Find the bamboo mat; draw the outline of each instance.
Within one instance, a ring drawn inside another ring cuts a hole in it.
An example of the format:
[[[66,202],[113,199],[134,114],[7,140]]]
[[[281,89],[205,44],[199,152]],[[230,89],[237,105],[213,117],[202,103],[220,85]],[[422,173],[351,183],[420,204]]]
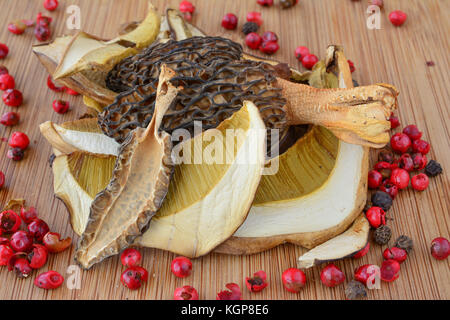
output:
[[[243,39],[239,31],[225,31],[219,24],[224,13],[233,12],[238,15],[241,27],[247,11],[261,11],[264,21],[262,30],[272,30],[278,34],[281,48],[274,58],[300,67],[293,54],[297,45],[308,45],[312,52],[322,57],[328,44],[343,44],[348,57],[357,65],[354,77],[362,84],[384,82],[394,84],[401,92],[399,99],[399,114],[402,125],[415,123],[424,133],[424,138],[433,143],[429,157],[442,163],[445,173],[431,180],[429,189],[419,194],[409,189],[399,194],[389,215],[394,238],[402,234],[410,235],[415,241],[415,250],[402,265],[400,278],[392,284],[382,283],[381,290],[369,290],[369,299],[450,299],[450,274],[449,261],[435,261],[428,252],[431,240],[439,235],[449,238],[450,209],[449,186],[450,156],[449,66],[449,23],[450,1],[388,0],[382,14],[382,30],[367,30],[366,25],[367,1],[333,0],[301,0],[299,5],[289,10],[282,10],[277,7],[263,8],[257,5],[255,0],[193,0],[197,8],[193,22],[209,34],[229,37],[242,43]],[[171,299],[175,288],[189,283],[199,290],[200,299],[215,299],[216,293],[224,288],[227,282],[236,282],[242,287],[244,299],[344,299],[344,286],[330,289],[320,284],[319,267],[307,270],[308,285],[298,294],[287,293],[282,286],[281,271],[296,265],[296,258],[306,251],[293,245],[284,245],[263,253],[249,256],[232,256],[211,254],[193,261],[193,274],[185,279],[177,279],[170,273],[170,262],[176,255],[164,251],[149,249],[143,250],[143,264],[150,272],[149,282],[140,290],[134,292],[124,288],[119,281],[123,269],[117,257],[107,260],[90,271],[82,272],[81,290],[69,290],[65,286],[53,291],[44,291],[33,286],[34,273],[31,279],[18,279],[4,267],[0,269],[0,299]],[[10,198],[25,198],[28,204],[36,206],[53,231],[76,238],[71,230],[66,209],[53,195],[52,174],[47,161],[52,151],[40,133],[37,125],[49,119],[58,123],[75,119],[85,112],[81,97],[72,97],[52,92],[46,88],[47,73],[30,51],[35,40],[30,29],[20,37],[7,32],[6,23],[15,19],[34,18],[39,11],[44,11],[41,0],[0,0],[0,42],[7,43],[11,53],[3,62],[15,77],[17,86],[24,94],[25,102],[20,108],[21,123],[13,128],[0,127],[2,137],[8,138],[13,130],[25,131],[31,138],[31,146],[22,162],[14,162],[6,158],[7,143],[0,144],[0,169],[6,174],[6,185],[0,192],[0,204],[4,205]],[[54,20],[52,27],[54,35],[71,34],[66,28],[65,8],[71,4],[80,4],[83,30],[106,38],[114,36],[119,25],[125,22],[143,19],[146,11],[147,0],[62,0],[57,11],[49,14]],[[383,247],[373,244],[369,254],[361,259],[336,262],[350,279],[356,267],[368,263],[381,264]],[[250,294],[245,287],[244,278],[259,270],[266,270],[270,285],[262,293]],[[73,249],[58,255],[52,255],[42,271],[55,270],[66,276],[67,267],[73,263]],[[388,21],[387,14],[394,9],[403,9],[409,16],[407,23],[401,28],[395,28]],[[68,99],[73,107],[63,116],[52,111],[51,104],[55,98]],[[177,8],[179,1],[153,1],[161,13],[167,5]],[[1,113],[8,111],[10,107],[0,104]],[[427,67],[426,61],[435,61],[435,67]]]

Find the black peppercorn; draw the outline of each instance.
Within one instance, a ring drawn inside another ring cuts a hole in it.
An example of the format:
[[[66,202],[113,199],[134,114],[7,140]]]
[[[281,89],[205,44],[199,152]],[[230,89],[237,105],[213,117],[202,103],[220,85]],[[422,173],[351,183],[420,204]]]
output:
[[[375,230],[374,235],[374,240],[377,244],[382,245],[387,244],[391,238],[392,234],[391,230],[388,226],[384,225],[382,225]]]
[[[390,208],[392,205],[392,199],[388,193],[381,191],[377,191],[377,192],[373,194],[371,199],[373,207],[374,206],[381,207],[386,213]]]
[[[427,165],[426,164],[425,171],[426,175],[430,177],[434,177],[443,172],[443,170],[440,164],[434,160],[430,160]]]
[[[347,285],[345,289],[345,294],[348,300],[355,300],[362,299],[367,297],[367,293],[364,285],[356,280],[351,280]]]
[[[248,34],[253,32],[257,32],[259,28],[258,24],[254,22],[246,22],[243,26],[242,31],[245,35],[249,35]]]
[[[402,235],[396,239],[394,246],[398,248],[402,249],[408,252],[409,253],[413,248],[413,240],[407,236],[406,235]]]

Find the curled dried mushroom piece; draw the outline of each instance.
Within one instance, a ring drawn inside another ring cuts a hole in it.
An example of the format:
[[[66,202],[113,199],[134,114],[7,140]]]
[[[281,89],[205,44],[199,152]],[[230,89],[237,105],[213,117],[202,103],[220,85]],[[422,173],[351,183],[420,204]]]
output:
[[[79,243],[78,249],[76,253],[76,260],[82,267],[87,269],[106,258],[119,252],[129,246],[137,236],[141,235],[152,217],[160,207],[168,189],[170,177],[173,167],[171,156],[171,145],[170,135],[164,132],[159,132],[162,117],[178,93],[180,89],[173,86],[169,81],[174,75],[173,71],[162,66],[157,92],[155,113],[147,129],[139,128],[131,132],[127,139],[120,148],[111,180],[108,186],[96,196],[91,206],[88,223]]]

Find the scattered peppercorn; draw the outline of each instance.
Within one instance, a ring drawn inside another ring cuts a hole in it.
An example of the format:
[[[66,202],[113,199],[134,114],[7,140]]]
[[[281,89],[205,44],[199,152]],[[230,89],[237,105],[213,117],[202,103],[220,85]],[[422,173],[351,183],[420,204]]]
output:
[[[397,128],[400,124],[399,118],[392,113],[391,112],[391,116],[390,114],[389,120],[391,124],[391,129],[393,129]]]
[[[429,179],[427,175],[423,173],[421,173],[416,175],[411,178],[411,184],[413,188],[414,189],[418,191],[422,191],[426,189],[428,187],[429,183]]]
[[[290,8],[294,6],[298,3],[298,0],[280,0],[280,4],[283,9],[286,9]]]
[[[380,245],[384,245],[388,243],[391,238],[392,234],[391,229],[386,225],[382,225],[376,229],[374,233],[374,241],[378,244]]]
[[[249,22],[254,22],[258,24],[258,26],[261,26],[263,22],[262,18],[261,17],[261,13],[259,12],[253,12],[255,11],[247,13],[246,20]]]
[[[251,49],[255,50],[258,49],[261,44],[262,40],[262,39],[257,33],[253,32],[251,33],[249,33],[245,38],[245,42],[247,46]]]
[[[7,153],[7,157],[15,161],[19,161],[23,159],[24,155],[24,151],[20,148],[9,148],[8,152]]]
[[[389,210],[392,205],[392,199],[389,195],[388,193],[382,191],[378,191],[374,193],[371,198],[372,205],[375,206],[380,207],[386,212]]]
[[[246,35],[248,35],[250,33],[256,33],[258,31],[259,27],[257,23],[253,22],[247,22],[243,25],[242,32]]]
[[[413,240],[407,236],[406,235],[402,235],[396,239],[394,246],[398,248],[404,249],[408,254],[413,248]]]
[[[257,3],[262,6],[268,6],[268,7],[273,5],[273,0],[257,0]]]
[[[58,0],[44,0],[44,4],[43,5],[45,9],[49,11],[53,11],[57,9],[59,2],[58,4]]]
[[[17,20],[8,24],[8,30],[12,33],[18,35],[22,34],[24,33],[26,28],[27,28],[26,24],[22,21],[21,20]]]
[[[435,62],[433,61],[428,61],[427,60],[426,65],[430,67],[435,66]]]
[[[3,93],[2,98],[3,102],[8,106],[13,107],[18,107],[22,104],[23,100],[23,98],[22,94],[19,90],[13,89],[8,89]]]
[[[307,69],[312,70],[312,69],[314,66],[319,60],[316,55],[312,54],[309,54],[304,57],[303,56],[302,62],[303,66]]]
[[[394,26],[400,26],[404,24],[407,18],[407,14],[400,10],[397,10],[392,12],[389,15],[389,19]]]
[[[268,41],[266,42],[261,42],[263,43],[259,46],[259,50],[264,53],[269,55],[272,54],[276,53],[279,49],[279,46],[277,42],[273,41]]]
[[[3,65],[0,65],[0,75],[7,74],[9,73],[8,69]]]
[[[443,171],[443,170],[440,164],[434,160],[430,160],[426,166],[425,169],[425,173],[430,177],[434,177],[442,173]]]
[[[348,300],[357,300],[362,299],[367,297],[367,293],[364,285],[356,280],[351,280],[347,285],[345,289],[345,294]]]

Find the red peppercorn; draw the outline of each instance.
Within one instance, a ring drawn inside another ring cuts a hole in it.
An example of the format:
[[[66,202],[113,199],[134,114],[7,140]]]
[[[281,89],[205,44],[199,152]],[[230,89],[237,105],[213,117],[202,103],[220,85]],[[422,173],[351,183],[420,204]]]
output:
[[[8,264],[8,260],[14,255],[14,251],[13,250],[10,246],[5,244],[1,244],[0,247],[0,266],[5,266]]]
[[[356,69],[354,63],[350,60],[348,60],[349,65],[351,73],[353,73]]]
[[[249,12],[246,17],[247,21],[250,22],[254,22],[260,26],[262,25],[263,21],[261,17],[261,13],[257,12]]]
[[[398,187],[390,182],[389,179],[386,179],[380,187],[379,190],[384,192],[388,193],[391,198],[393,199],[397,196],[398,192]]]
[[[122,273],[121,278],[121,283],[126,287],[132,290],[134,290],[139,289],[142,285],[142,283],[147,281],[148,275],[147,271],[143,268],[135,266],[136,267],[131,267],[127,269]]]
[[[15,161],[19,161],[23,159],[24,155],[24,151],[20,148],[9,148],[9,149],[7,152],[7,157]]]
[[[273,5],[273,0],[257,0],[257,3],[262,6],[266,6],[269,7]]]
[[[230,290],[224,290],[217,293],[216,300],[241,300],[241,291],[239,286],[235,283],[229,283],[225,286]]]
[[[27,209],[26,208],[22,206],[21,208],[20,215],[25,224],[29,224],[34,220],[37,218],[37,212],[35,208],[33,207],[31,207]]]
[[[35,280],[34,281],[35,286],[36,286],[43,289],[50,290],[56,289],[62,285],[64,281],[64,277],[62,275],[55,271],[48,271],[37,276]]]
[[[56,83],[54,83],[51,75],[49,75],[47,79],[47,85],[50,90],[57,92],[63,92],[65,87],[59,87],[54,84]]]
[[[35,24],[33,20],[26,19],[22,19],[21,22],[22,22],[26,25],[27,29],[29,27],[33,27]]]
[[[413,152],[418,153],[420,153],[424,155],[428,154],[428,153],[430,150],[430,145],[428,142],[418,139],[420,140],[417,140],[413,141],[412,146]]]
[[[354,275],[355,280],[367,286],[369,281],[370,281],[371,285],[375,283],[375,275],[379,274],[379,267],[375,265],[371,264],[366,264],[361,266],[355,270]]]
[[[8,69],[3,65],[0,65],[0,75],[7,74],[9,73]]]
[[[80,94],[74,90],[71,89],[67,87],[64,87],[64,91],[65,90],[67,94],[74,96],[78,96]]]
[[[0,189],[3,188],[5,181],[5,176],[3,172],[1,170],[0,173]],[[2,232],[0,228],[0,236]]]
[[[45,9],[49,11],[53,11],[57,9],[58,5],[58,0],[44,0],[44,1],[43,5]]]
[[[386,214],[384,210],[383,209],[379,207],[374,206],[369,209],[368,209],[366,213],[366,217],[368,220],[371,226],[376,229],[382,225],[386,224],[385,218]]]
[[[52,18],[47,16],[43,16],[42,13],[39,12],[37,16],[36,21],[37,25],[50,26],[51,21],[52,23]]]
[[[391,114],[389,118],[389,120],[391,124],[391,129],[394,129],[401,125],[400,124],[399,118],[392,113]]]
[[[276,53],[279,49],[279,47],[278,43],[273,41],[268,41],[270,42],[261,42],[263,43],[259,46],[259,50],[264,53],[269,55],[272,54]]]
[[[409,172],[413,171],[414,169],[414,163],[412,158],[410,154],[406,153],[400,156],[398,163],[398,167],[404,169]]]
[[[186,286],[180,287],[175,289],[174,296],[174,300],[198,300],[199,298],[197,290],[191,286],[187,285]]]
[[[295,268],[289,268],[284,271],[282,275],[282,280],[284,288],[289,292],[296,293],[300,292],[300,291],[306,284],[306,277],[304,273],[304,272],[299,269]]]
[[[28,254],[28,258],[30,262],[30,267],[34,269],[39,269],[43,267],[47,261],[48,254],[48,250],[42,245],[38,244],[33,244],[33,248],[31,252]]]
[[[389,19],[394,26],[399,26],[403,25],[407,18],[407,14],[400,10],[397,10],[392,12],[389,15]]]
[[[27,227],[27,229],[29,233],[36,241],[41,242],[46,234],[49,232],[49,227],[46,222],[41,219],[34,219]]]
[[[187,12],[193,14],[195,10],[195,6],[190,2],[185,0],[181,2],[180,1],[179,8],[180,12],[184,13]]]
[[[66,113],[69,109],[69,103],[65,101],[61,100],[54,100],[52,106],[55,112],[62,114]]]
[[[322,270],[320,276],[322,282],[325,286],[330,287],[334,287],[338,285],[343,283],[345,280],[345,276],[343,272],[333,264],[329,264],[324,268]]]
[[[248,289],[252,292],[258,292],[263,290],[268,284],[266,281],[267,277],[266,273],[263,271],[259,271],[255,273],[254,274],[252,278],[246,277],[245,280],[246,285]]]
[[[56,253],[61,252],[65,250],[69,247],[70,247],[72,243],[72,239],[69,237],[66,238],[61,240],[61,238],[60,234],[52,232],[47,232],[44,237],[42,241],[44,245],[50,253]]]
[[[12,233],[16,232],[19,228],[21,224],[21,220],[18,214],[15,212],[11,210],[6,210],[0,213],[0,230],[2,233]]]
[[[399,277],[400,265],[398,262],[392,259],[388,259],[388,260],[383,261],[380,271],[381,280],[388,282],[390,282],[394,281]]]
[[[33,238],[31,235],[24,231],[17,231],[12,235],[10,240],[10,244],[13,250],[17,252],[27,252],[31,251],[33,243]]]
[[[21,20],[17,20],[8,24],[8,30],[12,33],[18,35],[23,34],[26,28],[27,28],[26,24],[22,21]]]
[[[14,89],[15,87],[15,82],[14,77],[9,74],[2,74],[4,75],[0,75],[0,90],[4,90],[3,91],[10,89]]]
[[[383,9],[384,5],[384,1],[382,0],[369,0],[369,4],[371,5],[375,5],[379,7],[381,8],[379,9]]]
[[[14,112],[6,112],[8,113],[3,114],[0,119],[0,123],[6,126],[12,126],[17,125],[20,119],[20,115],[18,113]]]
[[[383,258],[386,260],[392,259],[400,263],[404,262],[407,258],[407,252],[403,249],[395,247],[391,247],[393,248],[386,248],[383,253]]]
[[[420,153],[415,153],[411,156],[413,161],[415,171],[416,170],[421,170],[425,168],[428,162],[426,155],[424,155]]]
[[[396,152],[401,154],[406,153],[411,146],[411,141],[409,137],[406,134],[402,133],[397,133],[392,136],[390,141],[391,145],[391,148]]]
[[[405,127],[402,132],[408,135],[409,137],[412,141],[415,140],[420,139],[422,136],[422,132],[420,131],[419,130],[416,125],[409,125]]]
[[[223,17],[221,25],[222,25],[225,29],[232,30],[236,29],[238,23],[238,19],[235,15],[231,13],[228,13]]]
[[[305,56],[310,54],[309,48],[305,46],[300,46],[295,49],[295,57],[301,62],[302,60]]]
[[[354,255],[353,254],[352,258],[357,259],[362,257],[366,255],[368,252],[370,248],[370,243],[368,242],[364,248],[359,251]]]
[[[438,260],[443,260],[447,258],[449,256],[450,252],[450,244],[448,240],[443,237],[439,237],[434,239],[433,240],[431,244],[431,253],[434,258]],[[0,256],[1,254],[1,249],[0,251]]]
[[[273,41],[276,42],[278,41],[278,37],[275,33],[271,31],[266,31],[268,32],[264,32],[262,36],[262,41],[265,42]]]
[[[2,43],[0,43],[0,59],[5,59],[7,56],[9,52],[9,50],[8,46]]]
[[[49,26],[42,24],[37,24],[34,30],[34,34],[37,40],[43,42],[48,41],[51,36],[51,31],[49,27]]]
[[[9,239],[5,237],[0,237],[0,245],[7,245],[9,246],[10,244]],[[0,234],[1,236],[1,232],[0,230]]]
[[[421,173],[416,175],[411,178],[411,184],[414,189],[418,191],[422,191],[426,189],[428,187],[429,183],[429,179],[427,175],[423,173]]]
[[[371,170],[368,174],[368,184],[369,188],[374,189],[378,188],[381,185],[382,181],[383,178],[381,173],[375,170]]]
[[[15,271],[16,275],[20,278],[24,278],[28,277],[31,273],[32,269],[28,260],[26,257],[26,254],[22,253],[15,253],[8,261],[8,270],[11,271]]]
[[[182,278],[186,277],[190,275],[192,270],[192,263],[188,258],[180,256],[181,257],[177,257],[172,261],[171,266],[171,270],[173,274],[177,277]]]
[[[121,257],[121,262],[124,266],[129,267],[131,267],[139,265],[142,257],[140,252],[137,250],[133,248],[127,248],[122,252]]]
[[[302,60],[302,65],[307,69],[311,70],[314,66],[319,60],[314,54],[309,54],[305,56],[304,56]]]
[[[256,50],[254,49],[258,49],[262,41],[262,39],[257,33],[253,32],[252,32],[248,34],[247,35],[245,38],[246,45],[250,48]]]
[[[28,137],[25,133],[17,131],[12,133],[10,138],[8,142],[9,146],[10,146],[13,148],[19,148],[23,150],[24,150],[28,147],[30,142]]]
[[[391,174],[391,171],[393,168],[392,164],[388,162],[384,161],[379,161],[381,162],[376,163],[373,169],[377,171],[382,175],[383,179],[389,178]]]
[[[410,178],[409,174],[406,170],[399,168],[393,169],[389,182],[395,185],[396,185],[398,189],[405,189],[409,184]]]
[[[19,90],[13,89],[8,89],[3,93],[2,98],[3,102],[8,106],[15,107],[17,107],[21,105],[23,101],[23,97],[21,92]]]

